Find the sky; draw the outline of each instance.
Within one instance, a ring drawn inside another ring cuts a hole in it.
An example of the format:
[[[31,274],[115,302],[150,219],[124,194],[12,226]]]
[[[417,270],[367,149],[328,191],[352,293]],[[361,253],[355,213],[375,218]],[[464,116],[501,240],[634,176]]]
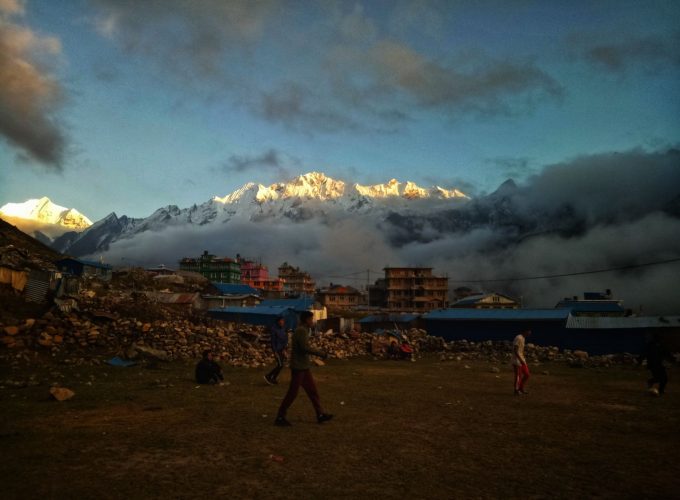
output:
[[[238,1],[130,0],[0,0],[0,205],[44,196],[97,220],[112,212],[140,218],[169,203],[184,207],[228,194],[248,181],[270,184],[310,171],[321,171],[335,178],[366,184],[396,179],[458,188],[473,195],[492,191],[506,179],[527,180],[550,165],[571,164],[581,157],[636,151],[657,152],[677,147],[680,139],[680,3],[673,1],[385,1],[362,2],[249,0]]]

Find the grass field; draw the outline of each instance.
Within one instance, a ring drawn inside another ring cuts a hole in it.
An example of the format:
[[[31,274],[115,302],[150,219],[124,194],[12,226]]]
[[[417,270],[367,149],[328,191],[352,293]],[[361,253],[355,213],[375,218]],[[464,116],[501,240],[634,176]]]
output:
[[[677,497],[680,490],[680,393],[676,393],[677,371],[670,370],[669,394],[662,398],[647,397],[643,389],[647,372],[639,368],[577,369],[554,363],[534,368],[528,396],[513,397],[509,367],[501,367],[501,373],[492,373],[487,363],[440,362],[434,357],[413,363],[364,360],[334,361],[313,371],[324,403],[337,419],[322,426],[315,423],[311,406],[303,392],[290,410],[291,429],[272,426],[275,411],[285,392],[288,373],[279,386],[266,386],[259,370],[226,368],[227,385],[198,388],[192,381],[192,365],[183,363],[163,365],[160,369],[95,367],[37,367],[35,374],[42,386],[0,389],[0,478],[3,498],[490,498]],[[49,399],[49,384],[55,380],[76,391],[74,399],[60,403]],[[3,368],[0,381],[13,375]],[[271,455],[284,457],[282,462],[271,459]]]

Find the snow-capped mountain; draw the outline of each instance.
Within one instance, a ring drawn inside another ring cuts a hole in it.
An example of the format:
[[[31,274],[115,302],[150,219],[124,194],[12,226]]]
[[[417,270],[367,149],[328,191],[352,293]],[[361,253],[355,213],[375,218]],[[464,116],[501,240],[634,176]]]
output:
[[[22,203],[8,203],[0,208],[0,217],[16,226],[24,232],[49,245],[52,240],[68,231],[80,232],[91,226],[92,222],[76,209],[63,207],[54,203],[47,197],[36,199],[30,199]]]
[[[365,186],[333,179],[320,172],[310,172],[288,181],[268,185],[249,183],[223,197],[216,196],[201,204],[183,208],[172,205],[160,208],[146,218],[137,219],[111,214],[81,233],[67,233],[55,240],[53,246],[57,250],[75,255],[87,255],[107,249],[110,244],[121,239],[132,238],[136,235],[148,231],[160,231],[169,227],[202,226],[209,224],[226,223],[232,220],[255,222],[279,218],[295,222],[317,218],[321,220],[361,213],[384,217],[393,210],[419,213],[435,204],[440,207],[467,201],[469,197],[457,189],[447,189],[437,186],[423,188],[410,181],[403,183],[393,179],[384,184]]]
[[[44,197],[37,199],[30,199],[22,203],[8,203],[0,208],[0,216],[18,218],[46,224],[58,225],[71,230],[83,230],[92,225],[92,222],[85,216],[72,207],[71,209],[55,204],[48,197]]]

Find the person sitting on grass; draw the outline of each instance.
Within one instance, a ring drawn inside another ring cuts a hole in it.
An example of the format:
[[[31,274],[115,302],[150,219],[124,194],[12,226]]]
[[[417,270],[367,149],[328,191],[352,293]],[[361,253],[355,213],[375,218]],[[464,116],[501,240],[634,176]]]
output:
[[[202,384],[217,384],[223,380],[223,375],[221,367],[213,360],[213,353],[209,350],[204,350],[202,358],[196,366],[195,373],[197,383]]]
[[[312,349],[309,345],[310,330],[313,324],[313,314],[309,311],[303,311],[300,315],[300,325],[296,329],[292,338],[292,352],[290,361],[291,379],[288,391],[279,408],[274,424],[282,427],[292,425],[286,418],[287,411],[297,397],[300,386],[304,388],[316,412],[318,424],[331,420],[334,415],[325,413],[321,405],[319,395],[310,369],[311,365],[310,355],[315,355],[325,359],[328,354]]]

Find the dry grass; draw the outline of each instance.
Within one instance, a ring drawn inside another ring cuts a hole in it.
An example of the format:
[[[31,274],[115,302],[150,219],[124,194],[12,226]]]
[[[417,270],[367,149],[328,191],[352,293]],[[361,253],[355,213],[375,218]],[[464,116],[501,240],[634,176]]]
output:
[[[315,424],[311,406],[302,392],[288,416],[295,426],[283,429],[272,426],[273,416],[287,386],[265,386],[259,370],[227,369],[227,386],[197,388],[191,380],[192,365],[177,363],[155,370],[137,368],[58,368],[64,385],[75,389],[77,397],[63,404],[48,400],[48,384],[58,376],[52,367],[37,368],[43,386],[0,390],[0,449],[4,450],[0,470],[4,498],[444,498],[535,497],[539,498],[620,497],[676,497],[680,484],[675,465],[680,461],[680,402],[672,379],[668,396],[654,400],[643,392],[645,370],[620,368],[597,371],[551,365],[535,368],[529,397],[513,397],[509,369],[494,375],[487,364],[446,362],[428,359],[417,362],[335,361],[314,371],[324,403],[337,419],[326,425]],[[281,464],[269,458],[271,454],[285,457]],[[12,377],[5,369],[0,380]]]

